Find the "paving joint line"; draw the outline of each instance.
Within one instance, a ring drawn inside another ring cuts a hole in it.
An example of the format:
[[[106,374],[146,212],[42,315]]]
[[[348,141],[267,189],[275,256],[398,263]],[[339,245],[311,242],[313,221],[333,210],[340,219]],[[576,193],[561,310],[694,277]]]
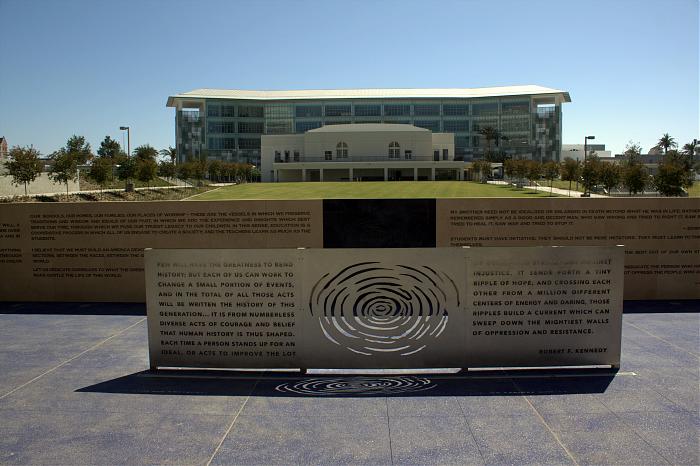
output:
[[[220,186],[212,190],[206,191],[202,193],[198,193],[188,197],[180,199],[180,201],[188,200],[195,197],[199,196],[206,193],[214,192],[220,190],[227,186]]]
[[[74,360],[90,351],[91,351],[101,346],[105,343],[113,339],[146,320],[146,316],[138,321],[114,334],[102,341],[77,354],[54,367],[33,378],[8,392],[0,396],[0,400],[5,398],[50,373],[58,369]]]
[[[538,410],[534,406],[525,394],[522,395],[523,398],[545,427],[554,438],[559,445],[576,466],[580,466],[571,451],[566,447],[557,434],[546,421]],[[517,382],[513,381],[517,389],[522,392],[521,388],[517,384]]]
[[[389,440],[390,458],[392,466],[396,463],[394,463],[393,452],[391,436],[390,419],[390,418],[388,402],[388,397],[385,397],[386,414],[387,420],[387,424],[389,436],[388,437]]]
[[[674,463],[668,459],[655,447],[651,443],[647,441],[641,433],[637,431],[633,425],[625,421],[618,413],[614,411],[602,400],[599,401],[604,406],[623,424],[630,428],[639,439],[655,452],[670,465],[673,465]]]
[[[238,418],[245,407],[255,389],[259,382],[259,378],[253,385],[243,403],[237,412],[228,428],[222,437],[219,443],[216,447],[208,461],[207,460],[206,466],[210,466],[214,458],[217,454],[223,444],[225,440],[228,436]]]
[[[475,434],[469,421],[469,419],[463,408],[461,401],[458,399],[457,401],[470,434],[473,440],[482,461],[484,465],[488,464],[485,458],[481,448]]]
[[[636,325],[626,321],[626,324],[631,326],[638,330],[639,330],[672,346],[678,349],[699,359],[700,359],[700,355],[687,350],[669,341],[650,332]]]

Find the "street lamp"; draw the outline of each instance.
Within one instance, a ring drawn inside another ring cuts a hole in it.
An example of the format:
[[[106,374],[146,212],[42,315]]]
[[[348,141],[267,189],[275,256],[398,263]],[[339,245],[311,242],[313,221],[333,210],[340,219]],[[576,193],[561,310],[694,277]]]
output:
[[[594,140],[595,138],[595,136],[586,136],[584,140],[584,163],[586,162],[587,152],[587,141],[590,140]]]
[[[130,127],[128,126],[120,126],[120,128],[119,129],[123,131],[127,131],[127,157],[130,157]]]
[[[126,131],[127,133],[127,161],[130,157],[130,127],[128,126],[120,126],[119,130]],[[130,192],[134,190],[134,188],[133,183],[130,183],[128,177],[125,182],[125,191]]]

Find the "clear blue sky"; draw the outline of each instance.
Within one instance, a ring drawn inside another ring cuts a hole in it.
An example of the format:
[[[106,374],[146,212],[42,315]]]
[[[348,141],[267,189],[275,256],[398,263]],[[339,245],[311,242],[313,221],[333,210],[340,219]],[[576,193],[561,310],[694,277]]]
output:
[[[164,107],[168,95],[203,87],[257,89],[475,87],[520,84],[536,84],[570,91],[572,103],[564,105],[564,143],[582,143],[584,135],[592,134],[614,152],[621,152],[628,140],[640,142],[645,152],[667,131],[681,144],[700,137],[698,118],[699,0],[482,0],[451,2],[437,1],[200,1],[0,0],[0,133],[13,145],[34,145],[45,155],[57,149],[74,133],[86,136],[95,149],[106,134],[121,141],[120,124],[132,126],[132,148],[148,142],[158,148],[174,145],[174,109]]]

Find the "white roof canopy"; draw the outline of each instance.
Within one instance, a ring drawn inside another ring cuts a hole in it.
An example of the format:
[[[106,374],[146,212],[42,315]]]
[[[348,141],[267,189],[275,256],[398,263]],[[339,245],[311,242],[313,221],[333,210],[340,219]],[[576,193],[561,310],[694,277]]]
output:
[[[564,102],[571,102],[569,92],[535,85],[520,85],[518,86],[509,86],[478,88],[422,89],[348,89],[326,90],[240,90],[198,89],[168,97],[167,103],[169,107],[175,106],[175,99],[199,99],[203,98],[270,101],[281,100],[315,100],[376,99],[401,98],[405,99],[458,98],[470,98],[527,95],[561,95]]]

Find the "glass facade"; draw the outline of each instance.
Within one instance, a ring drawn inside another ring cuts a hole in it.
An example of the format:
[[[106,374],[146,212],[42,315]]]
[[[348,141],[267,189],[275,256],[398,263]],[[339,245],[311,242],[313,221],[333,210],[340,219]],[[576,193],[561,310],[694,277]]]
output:
[[[455,160],[470,160],[484,157],[488,146],[502,155],[545,160],[558,159],[561,143],[561,107],[550,97],[513,96],[493,98],[407,99],[393,98],[377,99],[317,100],[266,102],[230,99],[204,99],[198,110],[184,109],[176,112],[176,124],[178,152],[184,158],[205,156],[235,162],[248,162],[256,165],[260,164],[260,137],[264,134],[300,134],[326,125],[358,123],[379,123],[410,124],[436,132],[454,133]],[[498,139],[488,144],[481,132],[486,126],[497,130]]]

